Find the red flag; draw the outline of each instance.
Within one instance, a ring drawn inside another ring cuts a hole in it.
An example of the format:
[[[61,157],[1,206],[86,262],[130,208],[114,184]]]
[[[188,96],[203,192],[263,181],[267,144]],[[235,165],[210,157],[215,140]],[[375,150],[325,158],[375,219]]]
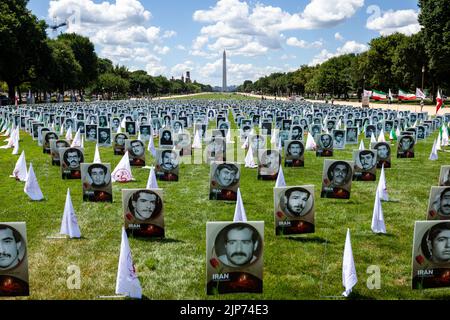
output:
[[[438,91],[436,101],[436,113],[438,113],[439,109],[440,109],[442,105],[443,107],[443,100],[439,91],[438,89]]]

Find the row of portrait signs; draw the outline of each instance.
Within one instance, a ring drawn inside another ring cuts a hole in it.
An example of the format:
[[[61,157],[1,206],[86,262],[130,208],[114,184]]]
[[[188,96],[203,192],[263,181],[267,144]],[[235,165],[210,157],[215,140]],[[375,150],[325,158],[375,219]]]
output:
[[[264,221],[247,221],[243,222],[206,222],[206,294],[241,292],[263,293]],[[450,179],[449,166],[442,168],[438,187],[431,188],[426,221],[417,221],[414,232],[412,285],[414,289],[450,286],[450,223],[442,220],[450,220]],[[54,131],[41,132],[42,125],[32,124],[32,138],[42,141],[43,152],[51,154],[52,164],[60,166],[62,179],[82,179],[83,201],[98,202],[113,202],[112,180],[120,177],[112,177],[111,165],[107,163],[84,163],[84,148],[72,147]],[[305,163],[304,153],[305,149],[304,132],[311,131],[317,145],[316,157],[332,157],[335,150],[344,149],[346,144],[356,144],[362,125],[356,125],[356,119],[346,118],[346,129],[336,129],[337,119],[326,121],[327,133],[322,133],[322,117],[308,119],[309,123],[296,128],[295,122],[307,119],[308,114],[295,120],[277,119],[288,115],[276,117],[284,136],[281,140],[285,156],[284,163],[286,167],[303,167]],[[352,181],[376,181],[376,168],[391,168],[391,145],[386,142],[375,142],[366,150],[353,150],[352,160],[324,159],[320,198],[350,199]],[[12,296],[29,295],[26,227],[24,222],[12,223],[0,223],[0,296]],[[274,188],[274,231],[277,236],[315,233],[315,185],[299,185]],[[228,110],[208,110],[208,120],[217,119],[217,130],[208,140],[208,163],[210,167],[209,200],[236,201],[242,171],[240,164],[226,161],[226,148],[225,133],[230,127],[227,122]],[[164,207],[163,189],[122,189],[122,211],[125,229],[130,236],[149,238],[165,238]],[[146,163],[144,142],[152,139],[153,123],[137,125],[137,121],[125,121],[126,133],[118,133],[107,125],[119,126],[121,119],[116,117],[109,125],[107,120],[96,116],[84,127],[87,141],[96,141],[100,146],[111,147],[116,155],[122,155],[128,151],[131,166],[143,167]],[[184,136],[183,129],[192,125],[192,121],[186,119],[178,124],[168,115],[159,114],[173,127],[167,130],[158,126],[160,148],[156,149],[156,178],[165,181],[178,181],[180,156],[192,154],[190,136]],[[268,138],[263,135],[249,134],[250,130],[259,120],[249,112],[250,119],[240,119],[238,127],[245,126],[258,164],[258,180],[276,180],[282,160],[281,150],[266,149]],[[398,139],[397,158],[414,158],[414,144],[425,137],[425,130],[419,126],[402,131]],[[380,130],[376,121],[376,125],[369,124],[365,125],[365,136],[369,138]],[[383,120],[384,131],[396,124],[394,120]],[[267,133],[272,130],[272,123],[263,123]],[[139,129],[141,140],[132,138]],[[243,116],[238,109],[233,110],[233,115]]]

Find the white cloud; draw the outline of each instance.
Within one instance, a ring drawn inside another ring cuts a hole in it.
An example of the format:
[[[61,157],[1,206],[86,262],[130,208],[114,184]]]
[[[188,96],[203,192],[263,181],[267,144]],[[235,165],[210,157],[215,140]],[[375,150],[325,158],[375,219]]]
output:
[[[192,45],[191,55],[206,56],[206,50],[213,51],[220,51],[224,49],[236,55],[253,56],[266,54],[270,50],[278,50],[285,41],[282,31],[304,29],[325,28],[334,26],[353,16],[359,8],[363,6],[365,0],[312,0],[305,8],[303,12],[291,14],[278,7],[268,6],[258,3],[252,5],[240,0],[219,0],[215,5],[206,10],[196,10],[193,15],[193,20],[199,22],[208,24],[201,28],[200,35]],[[320,42],[315,42],[313,47],[319,47]],[[205,41],[199,43],[198,38]],[[201,48],[207,44],[207,48]]]
[[[179,50],[184,51],[186,50],[185,46],[181,45],[177,45],[175,48]]]
[[[311,43],[308,42],[304,40],[300,40],[295,37],[291,37],[287,39],[286,44],[290,46],[293,46],[301,48],[320,48],[323,44],[324,43],[320,40],[321,41],[315,41]]]
[[[344,38],[338,31],[336,34],[335,32],[334,38],[339,41],[343,41],[344,39]]]
[[[387,11],[382,14],[376,14],[372,17],[367,20],[366,26],[368,29],[373,30],[378,32],[382,35],[389,35],[398,32],[408,35],[414,34],[420,31],[421,27],[418,22],[418,12],[411,9],[407,10],[401,10],[395,11],[391,10]],[[373,12],[374,8],[369,7],[367,12]]]
[[[296,56],[291,54],[284,54],[279,58],[282,60],[287,60],[296,59]]]
[[[227,59],[227,66],[228,84],[240,84],[246,80],[250,80],[254,81],[261,77],[268,75],[275,72],[285,72],[284,68],[282,68],[271,66],[259,67],[249,63],[246,64],[234,63],[229,59]],[[220,84],[222,79],[222,59],[218,59],[218,60],[208,63],[198,68],[196,77],[202,83]]]
[[[318,55],[317,54],[309,64],[311,66],[316,66],[314,65],[320,64],[332,58],[340,55],[354,53],[356,54],[361,53],[368,50],[368,46],[364,44],[358,43],[355,41],[348,41],[341,47],[337,48],[336,52],[334,53],[327,51],[329,50],[323,49]]]
[[[178,64],[177,64],[171,68],[171,73],[176,76],[182,74],[183,74],[187,71],[191,71],[191,72],[196,69],[194,65],[193,61],[188,60],[182,63]]]
[[[160,47],[162,46],[155,45],[153,49],[156,53],[163,55],[167,54],[170,50],[170,48],[166,46]]]
[[[74,32],[89,37],[94,44],[101,57],[109,58],[115,63],[125,64],[134,68],[143,68],[150,69],[154,73],[158,73],[165,69],[158,55],[166,54],[170,49],[163,45],[163,39],[175,36],[176,32],[171,30],[163,31],[160,27],[149,25],[152,15],[150,11],[146,10],[140,0],[112,0],[100,2],[92,0],[53,0],[49,1],[48,16],[49,20],[55,17],[60,21],[69,21],[67,32]]]

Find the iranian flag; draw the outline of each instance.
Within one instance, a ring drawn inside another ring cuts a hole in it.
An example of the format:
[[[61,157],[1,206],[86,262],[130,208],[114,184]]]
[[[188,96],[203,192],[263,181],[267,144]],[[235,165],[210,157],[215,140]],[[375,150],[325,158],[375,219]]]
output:
[[[386,100],[387,98],[387,94],[381,91],[373,90],[372,95],[372,97],[370,97],[374,100],[378,100],[376,101],[382,100]]]
[[[415,95],[411,93],[406,93],[408,92],[401,90],[403,89],[399,89],[398,98],[402,100],[414,100],[416,99],[416,95]]]
[[[444,107],[443,103],[443,99],[442,98],[439,89],[437,93],[436,104],[436,113],[438,113],[439,109],[442,107]]]

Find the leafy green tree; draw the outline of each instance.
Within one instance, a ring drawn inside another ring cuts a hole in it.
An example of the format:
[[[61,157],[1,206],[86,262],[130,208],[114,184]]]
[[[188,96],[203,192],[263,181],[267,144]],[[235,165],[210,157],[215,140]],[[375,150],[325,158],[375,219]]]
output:
[[[15,93],[15,88],[23,82],[30,81],[37,77],[39,72],[42,68],[39,66],[40,60],[47,60],[49,52],[46,43],[46,26],[45,21],[40,20],[26,8],[28,0],[2,0],[0,3],[0,78],[8,84],[8,93],[10,98],[14,97]],[[39,59],[46,54],[47,58]]]

